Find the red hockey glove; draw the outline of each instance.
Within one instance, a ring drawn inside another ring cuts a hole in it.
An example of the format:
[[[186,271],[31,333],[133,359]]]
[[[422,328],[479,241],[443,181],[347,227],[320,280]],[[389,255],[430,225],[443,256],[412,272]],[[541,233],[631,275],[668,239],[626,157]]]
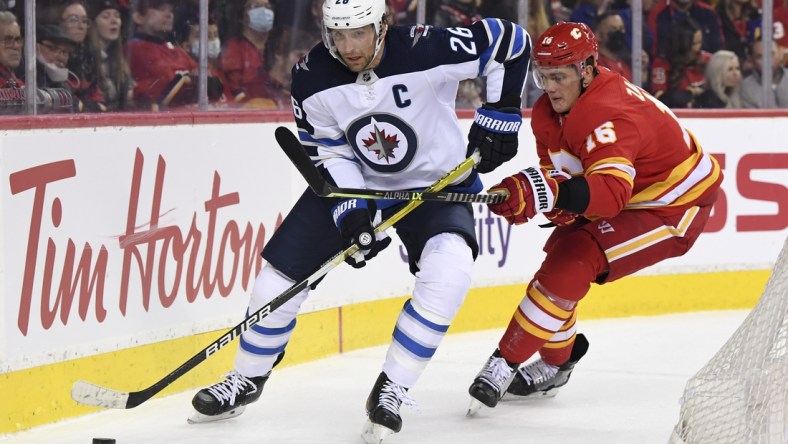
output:
[[[546,218],[551,221],[553,226],[565,226],[573,224],[578,218],[582,217],[581,215],[565,210],[555,209],[545,214]],[[549,224],[544,226],[549,228]]]
[[[504,202],[497,204],[489,204],[490,211],[503,217],[511,224],[524,224],[538,213],[548,213],[552,211],[558,194],[558,180],[552,177],[547,169],[535,167],[530,167],[520,172],[506,178],[499,184],[490,188],[489,193],[508,193],[508,197]]]
[[[565,210],[554,208],[551,212],[545,213],[545,217],[552,222],[553,225],[558,226],[565,226],[570,225],[575,222],[578,218],[583,217],[579,214]],[[558,170],[549,170],[548,172],[550,177],[556,180],[559,184],[562,182],[571,178],[572,177],[568,174]]]

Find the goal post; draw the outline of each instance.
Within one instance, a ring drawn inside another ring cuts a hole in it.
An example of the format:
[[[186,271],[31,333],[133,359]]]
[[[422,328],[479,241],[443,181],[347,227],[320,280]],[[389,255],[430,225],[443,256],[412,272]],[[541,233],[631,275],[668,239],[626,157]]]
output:
[[[679,420],[670,437],[669,444],[788,444],[788,239],[786,239],[764,291],[757,304],[730,338],[702,369],[689,379],[682,397]]]

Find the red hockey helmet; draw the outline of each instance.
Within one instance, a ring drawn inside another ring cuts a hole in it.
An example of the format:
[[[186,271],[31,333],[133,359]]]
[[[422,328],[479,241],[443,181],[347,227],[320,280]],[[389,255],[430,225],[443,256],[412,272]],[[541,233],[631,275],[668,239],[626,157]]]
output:
[[[595,63],[598,58],[598,43],[591,29],[585,23],[559,22],[546,30],[538,39],[532,50],[532,56],[537,68],[544,67],[552,67],[574,65],[582,72],[588,58],[593,57]]]

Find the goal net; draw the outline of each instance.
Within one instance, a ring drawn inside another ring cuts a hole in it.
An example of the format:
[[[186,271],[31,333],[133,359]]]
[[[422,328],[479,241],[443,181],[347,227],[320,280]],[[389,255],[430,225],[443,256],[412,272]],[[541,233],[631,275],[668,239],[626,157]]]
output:
[[[760,300],[741,325],[709,362],[688,381],[682,399],[680,417],[668,444],[788,444],[788,240],[786,240]]]

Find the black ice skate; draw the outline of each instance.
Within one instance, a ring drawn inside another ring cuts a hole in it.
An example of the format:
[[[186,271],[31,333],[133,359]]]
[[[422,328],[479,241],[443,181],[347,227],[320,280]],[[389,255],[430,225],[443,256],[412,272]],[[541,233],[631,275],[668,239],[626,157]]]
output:
[[[468,409],[467,416],[472,416],[484,405],[491,408],[495,407],[507,389],[512,380],[516,366],[509,363],[501,356],[497,348],[478,374],[469,388],[469,393],[472,397],[471,403]]]
[[[402,427],[402,421],[399,410],[402,403],[408,406],[415,407],[415,403],[406,393],[408,389],[389,380],[385,373],[381,372],[368,398],[366,406],[368,419],[362,432],[362,438],[366,444],[381,444],[384,438],[393,433],[399,432]]]
[[[589,343],[583,334],[577,334],[569,360],[561,366],[554,366],[546,363],[540,359],[518,369],[504,399],[509,400],[546,398],[555,397],[559,389],[567,383],[574,367],[577,363],[587,352]]]
[[[245,406],[258,400],[262,392],[263,387],[271,373],[261,376],[248,378],[233,370],[225,375],[223,381],[201,390],[193,397],[192,404],[196,411],[188,421],[190,423],[197,423],[210,422],[239,416],[245,410]]]

